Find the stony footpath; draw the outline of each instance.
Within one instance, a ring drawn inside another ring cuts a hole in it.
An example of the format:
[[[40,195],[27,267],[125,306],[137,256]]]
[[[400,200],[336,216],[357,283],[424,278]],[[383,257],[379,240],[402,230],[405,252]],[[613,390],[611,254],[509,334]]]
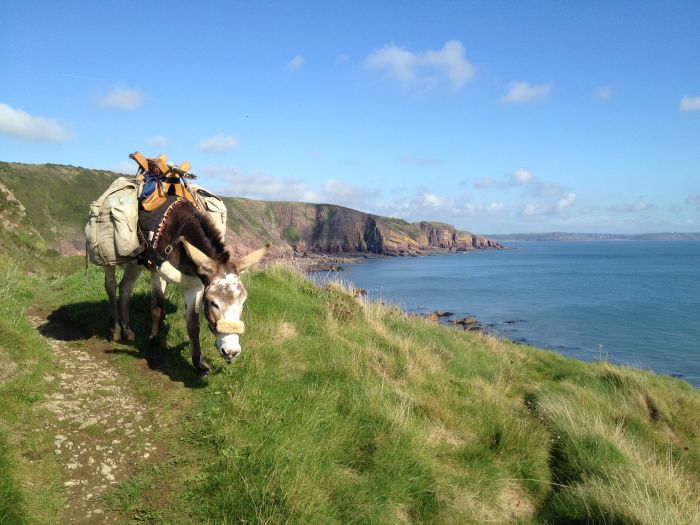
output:
[[[131,477],[141,463],[154,459],[159,450],[151,438],[159,423],[156,418],[134,393],[127,378],[119,373],[104,350],[89,347],[72,341],[77,339],[67,326],[50,322],[40,316],[30,315],[28,319],[47,341],[54,353],[57,366],[55,374],[44,376],[46,383],[55,383],[55,391],[36,409],[49,411],[54,415],[44,428],[36,428],[35,432],[49,432],[53,434],[53,452],[59,456],[64,468],[63,486],[67,501],[61,523],[84,524],[120,523],[126,521],[124,516],[108,512],[100,503],[100,496],[116,484]]]

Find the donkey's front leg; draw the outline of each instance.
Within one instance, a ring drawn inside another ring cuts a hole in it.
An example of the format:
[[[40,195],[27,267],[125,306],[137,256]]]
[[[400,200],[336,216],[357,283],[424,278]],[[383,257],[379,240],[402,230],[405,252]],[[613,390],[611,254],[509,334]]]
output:
[[[200,319],[199,314],[202,296],[203,296],[204,287],[200,285],[189,288],[184,288],[183,293],[185,304],[185,314],[187,330],[192,350],[192,362],[199,375],[203,376],[209,373],[209,366],[201,359],[200,332]]]
[[[130,324],[129,305],[131,296],[136,282],[144,267],[129,262],[125,267],[125,271],[119,286],[119,313],[122,337],[129,342],[134,342],[135,338],[135,334]]]
[[[149,338],[150,352],[150,359],[153,364],[158,364],[161,358],[161,343],[159,335],[165,315],[165,291],[167,282],[155,271],[151,273],[151,330]]]
[[[111,339],[117,341],[121,339],[121,329],[119,319],[119,315],[116,292],[117,288],[116,274],[114,266],[108,266],[104,268],[105,276],[105,289],[108,296],[110,312],[109,322]]]

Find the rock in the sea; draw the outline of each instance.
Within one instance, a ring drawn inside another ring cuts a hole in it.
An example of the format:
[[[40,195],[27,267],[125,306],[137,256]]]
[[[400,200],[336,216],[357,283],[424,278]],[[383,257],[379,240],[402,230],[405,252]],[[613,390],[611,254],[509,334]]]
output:
[[[463,317],[465,318],[454,320],[450,320],[449,322],[454,325],[459,326],[466,330],[481,330],[481,326],[478,320],[474,317]]]

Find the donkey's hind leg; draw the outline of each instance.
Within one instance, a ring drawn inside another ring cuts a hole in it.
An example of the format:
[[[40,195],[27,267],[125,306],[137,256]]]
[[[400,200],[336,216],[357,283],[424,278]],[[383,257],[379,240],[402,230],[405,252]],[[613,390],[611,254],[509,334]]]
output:
[[[119,312],[122,337],[129,342],[134,342],[135,338],[135,333],[130,324],[130,318],[129,309],[130,299],[136,282],[144,267],[131,263],[127,263],[124,268],[124,274],[119,285]]]
[[[161,342],[162,336],[159,337],[165,315],[165,292],[167,281],[160,276],[157,272],[151,272],[151,330],[149,338],[150,352],[150,361],[154,364],[159,364],[161,357]]]
[[[108,266],[104,268],[105,276],[105,287],[108,297],[110,310],[109,327],[111,339],[117,341],[121,339],[121,331],[117,301],[117,296],[116,294],[117,286],[115,266]]]

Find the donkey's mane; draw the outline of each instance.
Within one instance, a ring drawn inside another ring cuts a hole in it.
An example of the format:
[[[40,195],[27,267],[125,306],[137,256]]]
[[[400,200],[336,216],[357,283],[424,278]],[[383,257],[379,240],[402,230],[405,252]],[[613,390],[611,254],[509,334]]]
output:
[[[192,205],[181,208],[182,214],[173,223],[177,224],[188,220],[188,216],[194,218],[183,229],[182,233],[185,238],[210,258],[221,264],[225,264],[229,262],[230,254],[225,245],[223,237],[209,216],[200,212]]]

